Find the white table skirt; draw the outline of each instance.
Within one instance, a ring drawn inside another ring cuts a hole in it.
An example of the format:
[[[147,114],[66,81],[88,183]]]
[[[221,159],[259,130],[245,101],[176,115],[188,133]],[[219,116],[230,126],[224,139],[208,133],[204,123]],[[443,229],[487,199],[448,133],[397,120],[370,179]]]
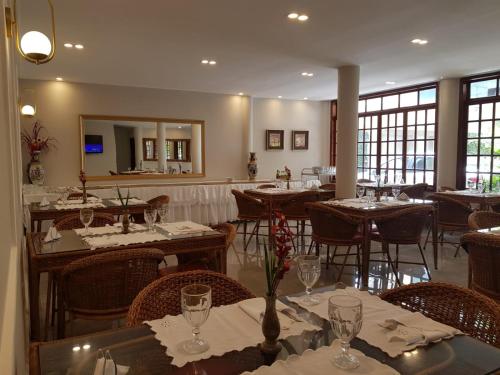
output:
[[[130,196],[146,200],[162,195],[168,195],[170,198],[170,204],[169,221],[191,221],[206,225],[212,225],[236,220],[238,211],[234,197],[231,193],[232,189],[243,191],[243,190],[255,188],[262,183],[248,183],[230,184],[220,183],[222,184],[202,185],[174,186],[151,186],[143,187],[139,186],[130,188]],[[37,191],[36,196],[33,194],[25,193],[24,199],[25,205],[34,202],[39,201],[45,196],[50,200],[55,200],[59,196],[47,192],[46,196],[42,192]],[[103,189],[93,189],[90,186],[87,191],[101,198],[116,198],[117,194],[115,188]],[[29,210],[25,209],[25,224],[29,229]],[[301,187],[301,181],[291,181],[291,187]],[[127,195],[127,189],[122,187],[122,194]],[[315,183],[311,179],[307,185]]]

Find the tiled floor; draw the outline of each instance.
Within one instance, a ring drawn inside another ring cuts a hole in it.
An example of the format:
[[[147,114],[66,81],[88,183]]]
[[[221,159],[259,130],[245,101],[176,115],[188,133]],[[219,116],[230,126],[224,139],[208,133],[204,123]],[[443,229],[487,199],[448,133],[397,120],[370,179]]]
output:
[[[263,247],[258,249],[254,239],[250,242],[247,252],[243,250],[243,236],[239,233],[233,246],[229,249],[227,261],[228,267],[228,275],[246,286],[258,296],[265,295],[265,281]],[[433,281],[441,281],[466,286],[467,280],[467,255],[462,249],[459,253],[458,257],[454,257],[455,249],[452,245],[446,244],[439,248],[439,269],[435,271],[432,257],[432,247],[430,243],[425,253]],[[369,285],[369,290],[376,293],[395,286],[394,276],[390,273],[387,264],[380,262],[372,262],[370,266]],[[68,335],[77,335],[111,328],[124,323],[94,322],[76,321],[66,328]],[[399,271],[399,277],[402,283],[406,284],[430,280],[423,266],[400,264]],[[303,291],[305,288],[297,278],[295,265],[293,265],[280,284],[278,294],[285,295]],[[321,278],[315,287],[320,287],[330,285],[336,282],[339,269],[331,264],[327,270],[323,263]],[[400,250],[400,260],[421,262],[420,255],[417,246],[402,246]],[[343,274],[341,281],[347,285],[358,286],[358,275],[355,267],[346,267]],[[372,252],[380,251],[380,245],[372,241]],[[44,280],[42,279],[41,301],[45,301],[44,290]],[[176,263],[175,257],[167,257],[168,264]],[[356,258],[351,255],[346,263],[354,263]],[[456,243],[460,237],[454,236],[448,238]],[[326,248],[323,248],[321,253],[326,259]],[[310,239],[306,237],[306,249]],[[339,248],[340,255],[346,249]],[[341,261],[344,257],[338,257],[337,262]],[[41,311],[45,311],[44,305]]]

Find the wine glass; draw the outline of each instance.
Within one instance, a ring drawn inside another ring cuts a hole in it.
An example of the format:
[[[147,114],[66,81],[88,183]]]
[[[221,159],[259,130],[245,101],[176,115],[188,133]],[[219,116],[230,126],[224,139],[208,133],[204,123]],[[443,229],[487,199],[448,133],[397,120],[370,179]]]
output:
[[[392,189],[392,195],[394,196],[394,200],[395,198],[396,200],[399,195],[401,190],[399,186],[393,186]]]
[[[373,203],[375,195],[375,190],[371,189],[368,189],[366,192],[368,202],[368,206],[370,206],[372,202]]]
[[[162,204],[157,210],[157,212],[160,218],[160,223],[163,224],[167,223],[169,211],[169,207],[168,204]]]
[[[182,342],[181,346],[186,353],[191,354],[198,354],[207,351],[209,348],[209,344],[200,337],[200,327],[208,318],[212,302],[211,288],[209,286],[201,284],[194,284],[183,287],[181,290],[181,303],[182,313],[187,322],[193,327],[192,331],[193,335],[193,339]]]
[[[474,188],[474,181],[470,179],[470,180],[467,181],[467,185],[470,192],[472,192],[472,191]]]
[[[363,195],[364,197],[365,192],[365,188],[362,186],[357,186],[356,193],[359,199],[362,199]]]
[[[93,220],[94,216],[94,212],[92,208],[82,208],[80,211],[80,219],[85,228],[85,235],[89,235],[90,234],[89,227]]]
[[[157,215],[157,211],[155,208],[151,207],[144,209],[144,219],[147,224],[148,228],[150,232],[154,232],[154,224],[156,221]]]
[[[300,281],[305,285],[306,289],[306,294],[301,301],[307,305],[315,305],[320,303],[320,299],[316,296],[311,295],[313,286],[319,279],[321,271],[321,266],[320,257],[315,255],[302,255],[297,257],[297,274]]]
[[[359,298],[348,295],[339,295],[330,297],[328,303],[328,311],[330,323],[333,331],[336,336],[341,342],[341,352],[333,357],[332,363],[336,366],[343,369],[353,369],[359,367],[359,360],[353,355],[349,353],[350,342],[360,331],[362,324],[362,302]]]

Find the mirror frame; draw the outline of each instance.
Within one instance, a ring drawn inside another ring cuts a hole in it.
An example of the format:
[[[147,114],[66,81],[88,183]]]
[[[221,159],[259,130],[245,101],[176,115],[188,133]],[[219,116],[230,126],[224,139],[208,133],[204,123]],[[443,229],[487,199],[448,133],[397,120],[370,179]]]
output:
[[[181,119],[172,118],[152,117],[123,116],[101,115],[97,115],[81,114],[79,116],[80,138],[80,169],[85,171],[85,166],[84,141],[85,137],[84,130],[84,120],[102,120],[111,121],[109,120],[126,121],[161,122],[187,124],[194,124],[201,125],[202,139],[201,151],[202,155],[202,173],[196,173],[173,175],[163,174],[123,175],[87,176],[87,181],[126,180],[137,180],[166,179],[195,178],[206,177],[205,162],[206,164],[205,141],[205,120]]]

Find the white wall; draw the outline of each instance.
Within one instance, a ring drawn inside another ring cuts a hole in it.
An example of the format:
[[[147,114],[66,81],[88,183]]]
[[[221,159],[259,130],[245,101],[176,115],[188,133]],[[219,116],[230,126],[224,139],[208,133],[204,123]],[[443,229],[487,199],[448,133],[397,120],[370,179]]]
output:
[[[329,164],[330,110],[330,102],[304,101],[295,101],[272,99],[260,99],[254,98],[253,109],[253,131],[254,135],[253,144],[254,150],[257,154],[258,170],[258,178],[274,178],[277,169],[283,170],[285,165],[291,169],[293,178],[300,178],[300,171],[304,168]],[[284,150],[265,150],[266,142],[265,129],[285,130],[284,139]],[[309,150],[292,150],[292,130],[309,130]]]
[[[85,167],[87,175],[107,175],[110,170],[116,172],[117,168],[115,137],[114,126],[106,124],[104,125],[96,121],[85,121],[85,134],[92,135],[102,135],[103,139],[103,153],[99,154],[85,154]]]
[[[246,165],[248,158],[248,97],[167,90],[48,81],[20,80],[20,87],[33,89],[34,100],[37,107],[37,116],[52,135],[59,140],[58,149],[42,156],[42,161],[47,171],[46,184],[51,185],[77,185],[80,161],[79,146],[79,114],[88,114],[145,117],[157,117],[205,120],[206,170],[205,180],[222,179],[226,177],[247,178]],[[329,146],[329,102],[275,100],[271,99],[255,99],[254,110],[255,138],[254,142],[260,169],[259,178],[273,177],[276,169],[288,165],[292,170],[295,177],[299,177],[301,168],[327,163]],[[286,129],[284,151],[264,151],[264,139],[265,129]],[[309,151],[291,151],[291,129],[310,131]],[[27,126],[32,122],[23,120],[23,126]]]
[[[23,301],[23,289],[25,279],[23,275],[21,262],[22,256],[22,216],[21,193],[21,157],[19,136],[20,131],[17,102],[18,93],[17,72],[15,65],[15,49],[12,39],[7,39],[5,33],[4,6],[12,6],[11,0],[0,0],[1,8],[0,25],[0,168],[2,172],[0,180],[0,206],[2,210],[0,217],[0,279],[0,368],[2,374],[27,374],[27,335],[25,325],[27,314]]]

